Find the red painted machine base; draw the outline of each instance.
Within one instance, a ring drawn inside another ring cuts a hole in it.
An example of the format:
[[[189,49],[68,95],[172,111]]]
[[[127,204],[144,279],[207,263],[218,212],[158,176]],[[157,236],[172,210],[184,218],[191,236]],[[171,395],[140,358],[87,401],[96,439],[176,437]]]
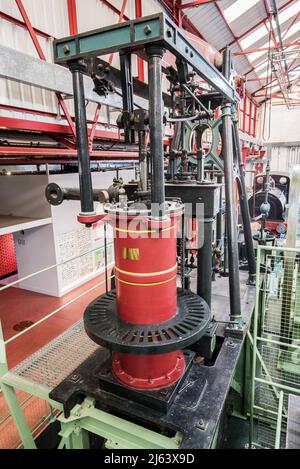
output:
[[[120,382],[125,385],[132,388],[146,391],[157,390],[168,387],[177,381],[183,375],[185,368],[185,360],[182,350],[156,355],[137,355],[122,353],[116,353],[113,355],[112,366],[113,373]]]

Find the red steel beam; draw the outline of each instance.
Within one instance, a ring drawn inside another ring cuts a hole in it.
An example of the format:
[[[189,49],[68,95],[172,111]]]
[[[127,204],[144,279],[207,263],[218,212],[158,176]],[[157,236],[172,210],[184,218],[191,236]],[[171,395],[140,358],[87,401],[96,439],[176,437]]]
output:
[[[299,17],[300,13],[299,11],[295,16],[290,24],[286,30],[282,37],[282,39],[283,41],[285,37],[290,30],[293,25],[295,24]]]
[[[24,158],[24,156],[41,157],[60,157],[58,156],[67,157],[71,156],[77,157],[77,149],[67,149],[26,147],[22,147],[2,146],[0,149],[0,158],[3,156],[8,156],[13,157],[19,156]],[[99,150],[95,150],[90,153],[91,157],[95,157],[115,160],[130,159],[139,159],[139,152],[125,151]]]
[[[267,47],[263,47],[265,48],[259,48],[248,50],[244,50],[239,52],[235,52],[232,54],[236,56],[249,54],[262,51],[269,51],[269,48]],[[300,41],[296,41],[296,42],[289,43],[284,45],[285,48],[290,48],[288,47],[296,46],[300,45]],[[273,49],[271,49],[271,53]]]
[[[46,61],[46,58],[42,50],[35,32],[30,21],[23,4],[21,0],[15,0],[21,15],[27,28],[39,56],[41,60]],[[73,135],[75,139],[76,133],[75,126],[70,115],[62,96],[60,93],[56,93],[57,98],[67,120]]]
[[[253,137],[256,138],[256,134],[257,122],[257,107],[255,104],[254,117],[253,132]]]
[[[201,34],[199,31],[191,21],[187,18],[186,13],[182,18],[182,27],[187,31],[201,38],[201,39],[205,40],[205,39]],[[174,3],[172,3],[176,0],[159,0],[159,2],[172,16],[173,14],[173,9]],[[175,19],[173,15],[173,19],[176,21],[176,17]]]
[[[7,129],[14,130],[21,130],[37,132],[44,133],[51,133],[69,135],[71,134],[70,128],[68,125],[58,124],[40,121],[35,120],[21,119],[13,117],[6,117],[0,116],[0,127]],[[124,140],[119,136],[119,131],[117,128],[114,132],[103,129],[95,130],[95,137],[103,139],[120,141],[121,142]]]
[[[11,23],[23,28],[27,30],[27,27],[25,23],[19,20],[4,12],[0,11],[0,18],[1,18]],[[52,36],[36,28],[33,28],[35,34],[45,38],[46,39],[48,39],[52,37]]]
[[[123,0],[121,9],[119,14],[118,23],[121,23],[125,17],[125,15],[124,15],[127,4],[127,0]],[[115,53],[111,53],[108,61],[111,66],[113,60],[114,54]]]
[[[242,131],[245,132],[246,132],[246,118],[247,112],[246,114],[247,106],[247,96],[245,92],[243,103],[243,116]]]
[[[76,0],[67,0],[68,15],[69,23],[69,30],[71,35],[75,35],[78,34],[77,12],[76,4]]]
[[[100,0],[100,2],[107,6],[110,9],[117,14],[120,15],[121,11],[107,0]],[[124,18],[126,21],[130,19],[128,16],[124,15]]]
[[[248,131],[248,135],[251,135],[252,117],[252,113],[253,105],[252,100],[248,100],[250,101],[249,114]]]
[[[98,102],[96,109],[94,119],[94,123],[93,121],[92,127],[89,134],[89,148],[91,151],[93,147],[93,143],[96,132],[96,129],[98,121],[101,108],[101,104],[99,103]]]
[[[145,78],[144,73],[144,62],[142,58],[138,56],[137,60],[138,74],[138,80],[144,82]],[[136,18],[138,18],[142,17],[142,0],[135,0],[135,14]]]
[[[42,60],[46,61],[46,58],[42,50],[40,45],[33,27],[29,19],[23,4],[21,0],[15,0],[21,15],[23,19],[29,33],[37,51],[39,56]]]

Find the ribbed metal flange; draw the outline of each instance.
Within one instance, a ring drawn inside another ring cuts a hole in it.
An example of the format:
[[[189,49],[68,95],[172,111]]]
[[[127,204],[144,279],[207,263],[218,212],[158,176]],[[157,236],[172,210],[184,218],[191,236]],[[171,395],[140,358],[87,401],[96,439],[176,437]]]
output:
[[[89,337],[95,342],[114,351],[136,354],[159,354],[169,352],[187,347],[197,341],[204,333],[210,319],[210,310],[206,302],[194,293],[178,289],[177,292],[177,314],[171,319],[160,324],[142,325],[134,325],[121,320],[117,315],[116,308],[116,293],[114,290],[97,298],[86,309],[84,315],[84,327]]]

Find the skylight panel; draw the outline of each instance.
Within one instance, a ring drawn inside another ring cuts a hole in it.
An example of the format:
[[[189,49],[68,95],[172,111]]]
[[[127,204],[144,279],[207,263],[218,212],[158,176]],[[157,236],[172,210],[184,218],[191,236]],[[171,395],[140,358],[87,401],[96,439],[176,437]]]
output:
[[[259,65],[259,66],[255,68],[255,72],[258,74],[261,74],[265,72],[268,66],[268,62],[263,62],[263,63]]]
[[[248,55],[249,59],[252,63],[256,61],[257,59],[263,55],[268,54],[268,50],[262,50],[264,51],[259,51],[252,53],[251,53]],[[269,45],[268,42],[261,47],[263,49],[268,49]]]
[[[245,49],[246,49],[253,44],[268,34],[268,32],[265,26],[263,25],[248,35],[243,39],[240,40],[240,43],[244,50]]]
[[[280,12],[278,16],[280,24],[282,24],[286,21],[290,19],[293,15],[297,14],[300,10],[300,0],[297,0],[296,2],[289,7]]]
[[[284,41],[293,35],[297,32],[299,31],[300,27],[300,21],[299,21],[293,25],[290,29],[286,35],[283,32],[284,40]]]
[[[240,16],[247,12],[249,10],[261,0],[236,0],[233,4],[226,9],[224,10],[224,14],[228,22],[230,23],[234,21]]]
[[[249,59],[252,63],[256,61],[258,58],[267,53],[267,51],[260,51],[253,53],[249,54]]]

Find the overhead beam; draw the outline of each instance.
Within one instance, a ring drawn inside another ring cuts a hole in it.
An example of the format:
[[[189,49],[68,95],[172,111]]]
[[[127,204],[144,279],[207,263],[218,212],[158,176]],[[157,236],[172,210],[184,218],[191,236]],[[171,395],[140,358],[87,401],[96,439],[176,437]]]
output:
[[[49,148],[41,147],[37,148],[33,147],[22,147],[2,146],[0,149],[0,162],[2,157],[17,157],[19,156],[23,158],[27,156],[38,158],[65,157],[77,157],[77,149]],[[99,159],[101,158],[105,160],[127,160],[132,159],[134,160],[139,158],[139,152],[125,151],[101,150],[95,150],[90,152],[92,160],[93,157]]]
[[[67,68],[47,62],[2,45],[0,45],[0,77],[51,91],[60,93],[72,97],[73,93],[72,80],[71,74]],[[115,93],[110,94],[106,97],[100,96],[93,91],[94,85],[92,79],[84,75],[84,80],[85,96],[88,101],[99,103],[118,109],[122,109],[122,98]],[[141,106],[147,109],[148,105],[146,100],[141,98],[135,97],[135,101]]]
[[[70,36],[54,41],[54,54],[56,63],[65,64],[72,60],[78,60],[83,58],[94,57],[124,50],[134,52],[140,51],[142,53],[145,47],[158,44],[171,52],[179,59],[183,60],[189,64],[201,78],[207,82],[225,98],[230,102],[239,101],[234,89],[221,73],[215,68],[197,48],[192,45],[190,39],[186,38],[180,29],[163,13],[158,14],[87,32],[74,36]]]

